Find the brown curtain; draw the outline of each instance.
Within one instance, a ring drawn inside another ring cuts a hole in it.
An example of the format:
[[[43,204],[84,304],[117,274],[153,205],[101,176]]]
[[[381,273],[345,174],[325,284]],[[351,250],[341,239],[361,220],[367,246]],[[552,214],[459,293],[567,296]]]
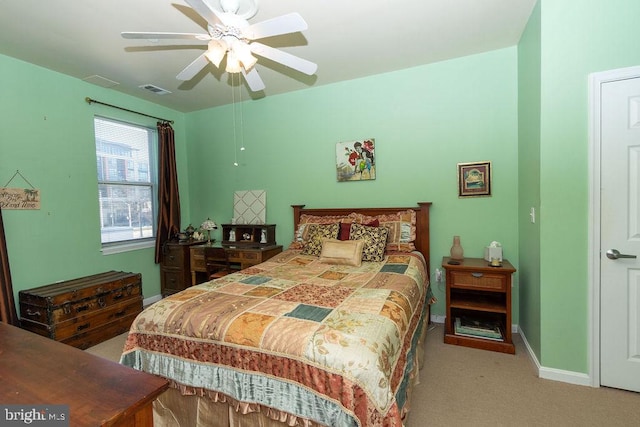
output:
[[[2,211],[0,208],[0,321],[13,325],[19,325],[15,304],[11,278],[8,255],[5,237],[4,228],[2,217]]]
[[[166,122],[157,122],[159,145],[159,168],[158,172],[159,186],[159,197],[158,220],[155,254],[155,262],[160,263],[164,244],[174,235],[180,231],[180,205],[176,161],[174,131],[170,124]]]

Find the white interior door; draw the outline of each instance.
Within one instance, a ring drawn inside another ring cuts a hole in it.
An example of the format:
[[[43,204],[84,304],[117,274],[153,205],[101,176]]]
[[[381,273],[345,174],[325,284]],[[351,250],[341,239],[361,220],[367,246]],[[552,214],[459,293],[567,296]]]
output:
[[[640,78],[622,79],[601,84],[601,165],[600,286],[600,385],[640,392]]]

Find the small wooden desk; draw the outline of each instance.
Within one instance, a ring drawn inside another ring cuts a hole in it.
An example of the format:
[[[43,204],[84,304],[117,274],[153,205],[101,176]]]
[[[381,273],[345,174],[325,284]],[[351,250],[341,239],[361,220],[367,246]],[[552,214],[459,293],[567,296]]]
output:
[[[253,247],[237,245],[237,246],[222,245],[218,243],[211,243],[217,247],[221,247],[225,249],[228,255],[230,264],[237,264],[241,270],[263,262],[282,252],[283,245],[275,245],[260,247]],[[192,280],[192,285],[198,284],[197,273],[205,273],[206,271],[204,260],[204,247],[208,244],[203,244],[190,247],[190,265]]]
[[[0,402],[4,404],[33,405],[69,405],[69,426],[153,426],[152,402],[168,387],[168,380],[133,369],[19,328],[0,322]]]

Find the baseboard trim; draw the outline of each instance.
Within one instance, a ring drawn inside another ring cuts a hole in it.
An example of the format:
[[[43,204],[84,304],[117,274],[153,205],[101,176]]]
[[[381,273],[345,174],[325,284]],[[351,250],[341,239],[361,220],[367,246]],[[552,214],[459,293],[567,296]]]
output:
[[[586,374],[576,372],[561,370],[559,369],[542,367],[539,371],[539,377],[543,379],[558,381],[571,384],[585,386],[592,386],[590,377]]]
[[[538,372],[539,378],[544,379],[585,386],[593,386],[590,377],[586,374],[582,373],[551,368],[541,366],[541,365],[535,353],[529,344],[523,331],[519,328],[518,332],[524,343],[530,358],[534,363]]]
[[[146,307],[152,304],[161,300],[162,299],[162,295],[156,295],[151,297],[143,299],[143,307]]]
[[[430,317],[431,322],[434,323],[444,324],[446,316],[442,315],[438,315],[432,314]]]

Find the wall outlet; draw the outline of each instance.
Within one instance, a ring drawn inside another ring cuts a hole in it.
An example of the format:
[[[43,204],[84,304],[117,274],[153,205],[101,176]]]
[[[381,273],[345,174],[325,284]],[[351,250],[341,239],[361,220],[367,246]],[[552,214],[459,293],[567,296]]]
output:
[[[437,283],[442,282],[442,270],[440,268],[436,268],[435,273],[435,279]]]

